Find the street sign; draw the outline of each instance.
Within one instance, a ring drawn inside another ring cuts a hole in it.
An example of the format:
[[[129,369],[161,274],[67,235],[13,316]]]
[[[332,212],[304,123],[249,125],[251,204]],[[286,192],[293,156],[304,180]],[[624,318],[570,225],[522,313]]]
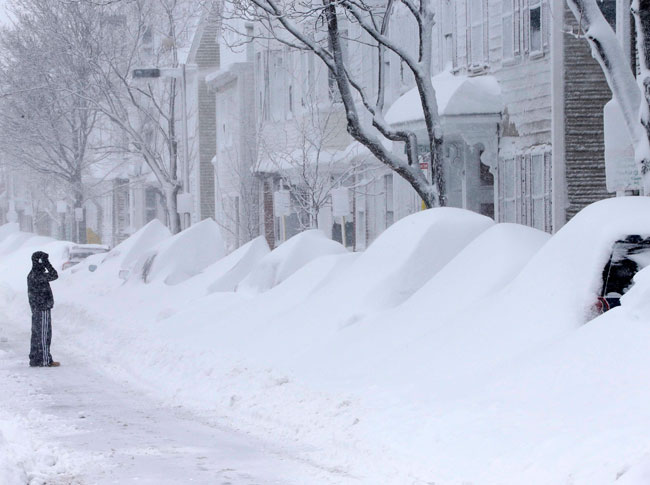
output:
[[[344,187],[335,189],[331,190],[332,204],[332,212],[334,217],[346,217],[350,215],[350,204],[349,189]]]
[[[83,208],[80,207],[76,207],[75,210],[75,221],[78,222],[82,222],[84,219],[84,212]]]
[[[287,216],[291,215],[291,209],[290,192],[287,190],[280,190],[275,192],[274,193],[273,201],[274,203],[274,212],[276,217]]]
[[[137,79],[144,78],[158,78],[162,75],[159,68],[142,68],[140,69],[134,69],[132,73],[133,77]]]

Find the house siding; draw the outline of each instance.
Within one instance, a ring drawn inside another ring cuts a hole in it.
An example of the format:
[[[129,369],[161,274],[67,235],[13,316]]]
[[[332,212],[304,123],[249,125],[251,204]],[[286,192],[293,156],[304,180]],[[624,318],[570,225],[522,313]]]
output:
[[[568,33],[564,35],[565,54],[564,59],[565,115],[566,162],[567,200],[566,216],[567,221],[588,204],[600,199],[611,197],[606,188],[604,150],[603,107],[612,97],[601,67],[593,58],[586,40]],[[572,13],[565,7],[565,33],[577,28],[577,23]]]
[[[205,79],[205,75],[219,67],[220,57],[220,49],[218,43],[218,25],[216,12],[209,16],[201,33],[201,37],[193,60],[198,69],[199,76],[197,88],[198,112],[198,160],[199,164],[198,171],[198,207],[200,219],[215,218],[214,168],[211,162],[216,153],[216,121],[215,98],[214,93],[209,92]]]

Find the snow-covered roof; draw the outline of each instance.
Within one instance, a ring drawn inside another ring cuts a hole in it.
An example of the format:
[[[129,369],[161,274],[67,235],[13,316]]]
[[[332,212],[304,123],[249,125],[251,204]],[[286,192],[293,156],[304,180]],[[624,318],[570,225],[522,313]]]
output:
[[[306,150],[298,149],[288,153],[283,153],[277,152],[261,159],[256,169],[257,172],[265,172],[270,173],[277,172],[281,170],[290,170],[295,169],[305,164],[314,166],[318,163],[333,169],[340,167],[344,168],[349,166],[349,162],[362,157],[373,156],[368,148],[356,141],[352,141],[346,148],[338,150],[334,149],[322,149],[319,154],[314,150]],[[382,141],[386,150],[391,150],[392,146],[392,141],[383,139]]]
[[[436,93],[439,115],[460,115],[500,113],[503,109],[503,102],[501,94],[501,89],[495,77],[490,75],[477,76],[473,77],[455,75],[448,71],[444,71],[431,78]],[[396,100],[387,112],[385,118],[388,123],[395,124],[417,121],[424,119],[421,101],[417,88],[413,88]]]

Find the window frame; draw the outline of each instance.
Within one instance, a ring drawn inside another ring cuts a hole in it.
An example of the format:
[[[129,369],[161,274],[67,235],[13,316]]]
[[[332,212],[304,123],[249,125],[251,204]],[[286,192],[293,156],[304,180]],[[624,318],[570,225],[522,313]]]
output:
[[[517,206],[516,167],[517,157],[513,156],[503,160],[503,175],[502,179],[503,183],[502,212],[500,218],[502,222],[508,222],[517,223]],[[511,187],[511,195],[509,195],[508,186],[509,175],[511,175],[510,181]],[[508,218],[509,208],[511,206],[512,214],[512,218]]]
[[[539,151],[531,153],[530,174],[530,193],[531,215],[530,225],[534,228],[544,231],[547,225],[546,218],[546,206],[547,192],[545,171],[545,159],[544,152]],[[538,181],[536,175],[540,177]],[[539,221],[536,218],[541,217]]]
[[[383,176],[384,194],[384,218],[385,228],[390,227],[395,221],[395,212],[394,189],[394,180],[392,174],[387,174]]]
[[[502,58],[503,62],[513,61],[516,55],[515,42],[516,37],[515,34],[515,5],[513,0],[502,0],[501,18],[502,22]],[[507,38],[509,41],[510,52],[508,56],[506,53],[506,42]],[[506,31],[506,19],[509,19],[510,23],[510,30],[508,34]],[[505,11],[505,6],[509,5],[509,10]]]
[[[527,19],[528,41],[528,47],[529,55],[532,57],[541,56],[544,52],[544,33],[545,29],[544,20],[544,13],[543,0],[529,0]],[[534,49],[533,46],[533,10],[538,10],[539,20],[539,33],[538,31],[539,44],[538,48]]]
[[[458,69],[458,62],[456,42],[456,4],[454,0],[442,0],[442,24],[441,28],[442,40],[441,57],[442,55],[442,69],[446,69],[448,63],[451,65],[452,70]]]
[[[488,52],[486,35],[487,31],[487,8],[484,0],[467,0],[467,7],[468,46],[466,50],[468,67],[472,70],[482,70],[487,66],[488,62],[487,50]],[[479,51],[475,51],[475,39],[480,39],[480,59],[475,59],[475,56]],[[475,16],[475,7],[480,5],[480,15]],[[480,36],[475,36],[475,29],[480,29]]]

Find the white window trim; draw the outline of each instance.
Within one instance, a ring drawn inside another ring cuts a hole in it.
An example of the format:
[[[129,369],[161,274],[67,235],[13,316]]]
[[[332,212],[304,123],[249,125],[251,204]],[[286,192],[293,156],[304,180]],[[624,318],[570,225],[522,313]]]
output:
[[[530,157],[530,164],[528,176],[530,180],[530,193],[526,195],[531,204],[529,225],[534,228],[534,200],[543,200],[543,227],[537,229],[544,231],[550,230],[552,223],[550,219],[551,213],[548,209],[547,205],[552,203],[551,195],[552,185],[547,180],[547,171],[546,162],[551,159],[546,155],[552,153],[551,148],[547,145],[543,145],[527,150],[526,156]],[[541,173],[543,186],[543,190],[542,194],[533,194],[534,183],[533,178],[533,166],[535,157],[540,157],[541,161]]]
[[[536,58],[543,56],[544,52],[544,35],[545,27],[544,23],[543,0],[529,0],[527,20],[529,57]],[[531,11],[537,8],[539,9],[540,26],[539,31],[539,49],[533,49],[532,46],[533,33],[532,26],[532,18]]]
[[[503,206],[503,214],[500,215],[501,221],[508,222],[517,222],[517,166],[517,157],[513,156],[503,160],[503,171],[504,173],[502,178],[503,184],[502,192],[503,194],[502,202]],[[512,163],[512,195],[508,196],[507,192],[508,184],[508,165]],[[505,219],[508,215],[507,204],[513,204],[513,220]]]
[[[502,9],[501,13],[502,25],[502,61],[506,63],[514,61],[516,55],[515,38],[515,9],[513,0],[502,0]],[[510,35],[511,55],[506,58],[505,47],[506,38],[504,29],[505,21],[510,16],[511,28]],[[509,11],[505,12],[504,9],[504,5],[509,5],[510,7]]]
[[[486,34],[487,32],[487,13],[485,0],[467,0],[467,22],[469,35],[466,50],[467,55],[468,67],[471,72],[479,72],[484,70],[488,67]],[[473,43],[474,37],[473,33],[475,27],[481,27],[481,57],[480,61],[476,61],[473,57],[474,48]],[[478,17],[480,20],[475,20],[473,5],[473,1],[477,1],[480,6],[481,11]]]

